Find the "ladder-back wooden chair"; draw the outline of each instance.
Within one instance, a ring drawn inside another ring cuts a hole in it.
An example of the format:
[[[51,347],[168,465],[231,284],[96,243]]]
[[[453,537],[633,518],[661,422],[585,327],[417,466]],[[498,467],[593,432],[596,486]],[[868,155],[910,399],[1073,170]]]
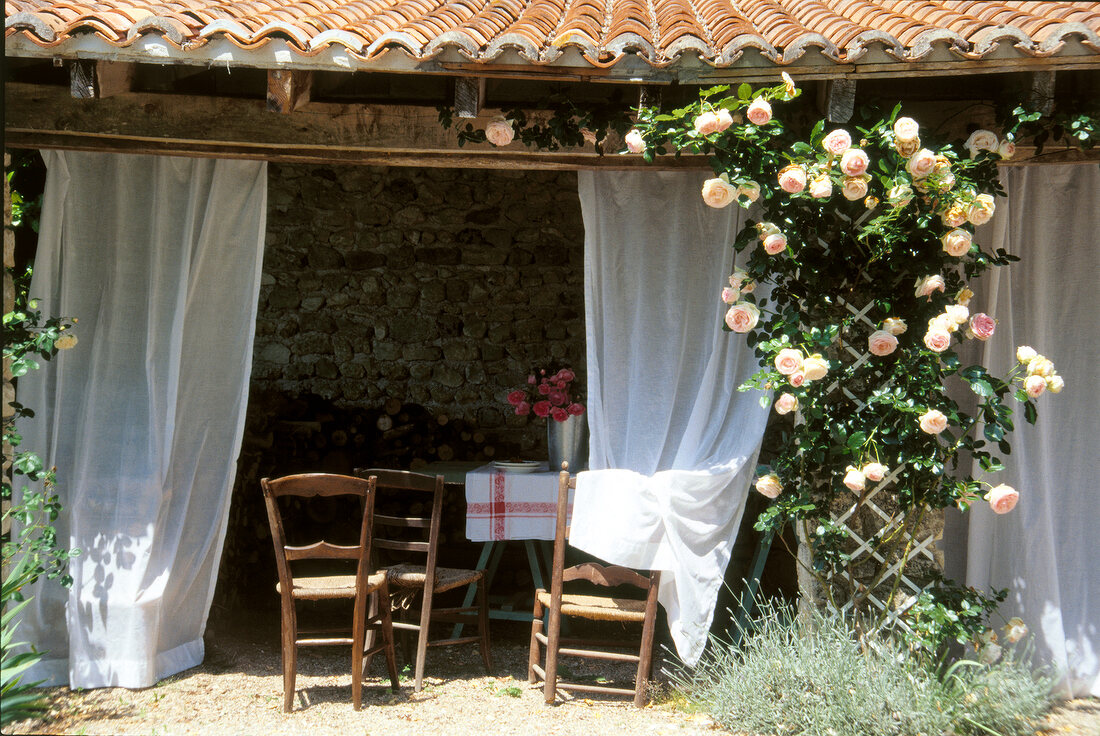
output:
[[[365,656],[384,651],[392,689],[396,691],[399,686],[389,605],[376,605],[379,614],[369,615],[369,597],[374,596],[388,602],[388,587],[385,573],[370,571],[371,533],[375,495],[375,480],[341,475],[315,473],[292,475],[275,479],[263,478],[261,482],[274,545],[279,578],[276,588],[281,598],[281,643],[284,695],[283,710],[290,713],[293,704],[297,664],[297,646],[348,645],[352,650],[352,698],[354,709],[360,709]],[[329,498],[347,497],[361,516],[357,544],[333,544],[322,538],[303,544],[287,544],[287,523],[292,520],[288,502],[279,500],[297,498],[308,504],[318,497]],[[349,627],[303,628],[298,625],[298,601],[341,600],[352,601],[353,617]],[[382,643],[368,652],[364,652],[367,630],[380,630]],[[306,574],[302,563],[331,566],[329,570]],[[338,566],[355,569],[347,574],[332,574]]]
[[[389,552],[397,562],[386,566],[391,596],[402,609],[409,607],[409,620],[399,616],[393,623],[395,629],[418,632],[414,669],[414,691],[422,691],[427,648],[437,646],[477,643],[487,674],[492,671],[486,586],[483,570],[446,567],[438,565],[440,532],[444,487],[443,475],[434,476],[404,471],[381,469],[356,469],[356,475],[376,477],[379,509],[374,518],[374,549]],[[437,607],[434,598],[439,594],[476,583],[477,600],[475,606]],[[477,636],[430,639],[431,622],[477,624]],[[419,611],[413,605],[419,599]]]
[[[533,684],[543,680],[545,701],[549,704],[555,701],[557,689],[604,694],[632,695],[636,706],[645,705],[647,684],[651,674],[660,574],[657,570],[645,575],[628,568],[589,562],[566,568],[564,563],[569,531],[567,520],[569,491],[576,488],[576,478],[571,476],[564,462],[559,478],[556,527],[550,591],[536,590],[530,641],[529,682]],[[558,673],[559,656],[637,663],[634,688],[559,681]],[[612,647],[628,646],[618,642],[561,638],[562,616],[577,617],[591,620],[641,624],[641,639],[637,654],[613,651]],[[644,599],[618,597],[613,590],[603,594],[565,592],[566,583],[584,581],[600,588],[637,587],[646,594]],[[545,634],[543,617],[549,611]],[[545,649],[545,660],[540,656]]]

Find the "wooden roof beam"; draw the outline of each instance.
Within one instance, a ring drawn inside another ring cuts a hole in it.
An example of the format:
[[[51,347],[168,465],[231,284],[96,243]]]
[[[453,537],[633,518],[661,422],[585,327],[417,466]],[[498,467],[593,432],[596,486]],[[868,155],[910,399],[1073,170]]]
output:
[[[310,100],[313,77],[313,71],[272,69],[267,72],[267,85],[266,106],[268,111],[288,114],[306,105]]]
[[[136,65],[134,63],[90,60],[74,60],[69,63],[71,96],[76,99],[100,99],[131,92]]]

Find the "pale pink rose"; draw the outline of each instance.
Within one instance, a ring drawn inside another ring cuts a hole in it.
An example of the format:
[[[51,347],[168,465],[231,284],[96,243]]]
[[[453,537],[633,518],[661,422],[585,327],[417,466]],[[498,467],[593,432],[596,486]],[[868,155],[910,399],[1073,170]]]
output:
[[[706,136],[718,131],[719,127],[719,123],[717,115],[713,112],[704,112],[695,118],[693,125],[696,132],[700,135]]]
[[[758,492],[771,499],[777,498],[782,491],[782,485],[777,475],[773,473],[759,477],[756,481],[755,487]]]
[[[774,360],[774,364],[776,368],[781,374],[789,376],[802,370],[804,361],[802,355],[798,350],[790,348],[784,348],[778,352]]]
[[[742,196],[749,200],[749,202],[755,202],[759,199],[761,192],[761,188],[759,183],[750,180],[739,184],[737,188],[737,193],[739,197]]]
[[[722,301],[727,304],[732,304],[736,302],[740,295],[740,291],[738,288],[728,287],[724,287],[722,290],[721,297]]]
[[[912,138],[914,139],[903,141],[896,138],[894,144],[895,149],[901,157],[907,159],[914,155],[917,151],[921,149],[921,142],[919,137]]]
[[[1063,389],[1065,384],[1063,378],[1059,375],[1055,374],[1046,378],[1047,386],[1048,389],[1051,393],[1056,394],[1060,393]]]
[[[1029,361],[1027,367],[1027,374],[1043,376],[1044,378],[1054,374],[1054,367],[1053,362],[1041,355],[1037,355]]]
[[[1039,375],[1030,375],[1025,378],[1024,385],[1025,390],[1029,397],[1035,398],[1044,393],[1047,388],[1047,382],[1046,377]]]
[[[1011,141],[1006,139],[1001,141],[997,148],[997,152],[1001,159],[1007,160],[1014,157],[1016,150],[1016,145]]]
[[[919,125],[914,119],[907,117],[901,117],[896,120],[893,127],[894,135],[897,140],[906,141],[915,139],[919,133]]]
[[[938,410],[934,409],[930,409],[920,417],[919,421],[921,430],[930,434],[938,434],[942,432],[946,429],[948,421],[946,416]]]
[[[1019,495],[1017,491],[1008,485],[1001,484],[994,487],[987,493],[985,497],[994,513],[1003,514],[1010,512],[1016,506],[1019,499]]]
[[[807,180],[807,175],[805,170],[800,166],[791,164],[781,170],[778,174],[778,181],[781,188],[785,191],[792,194],[800,192],[805,188]]]
[[[950,347],[951,341],[950,333],[946,330],[934,328],[928,330],[923,339],[925,346],[929,349],[935,352],[942,352]]]
[[[956,228],[968,221],[968,209],[964,207],[961,203],[955,202],[942,213],[941,219],[944,224],[949,227]]]
[[[968,208],[966,214],[966,219],[973,224],[977,226],[985,224],[991,220],[995,210],[995,202],[992,195],[983,193],[977,196],[974,202]]]
[[[997,151],[999,142],[998,138],[994,132],[982,129],[973,132],[968,138],[964,145],[970,152],[971,158],[975,157],[978,151]]]
[[[937,154],[930,181],[941,191],[950,191],[956,183],[955,176],[951,170],[950,161],[945,157]]]
[[[945,307],[945,314],[955,325],[960,325],[966,322],[969,318],[969,310],[967,306],[960,304],[953,304]]]
[[[772,119],[772,109],[769,103],[761,97],[757,97],[750,105],[747,111],[746,115],[749,121],[758,126],[766,125]]]
[[[972,236],[968,231],[957,228],[945,234],[941,239],[943,246],[943,250],[952,256],[959,257],[965,256],[969,252],[972,242]]]
[[[842,193],[844,197],[850,201],[858,200],[863,198],[867,195],[869,178],[866,174],[862,176],[847,176],[842,179]]]
[[[969,323],[970,334],[975,338],[979,340],[984,341],[993,336],[996,328],[996,320],[984,313],[977,313],[970,318]]]
[[[857,148],[850,148],[843,153],[840,164],[840,167],[843,173],[848,176],[860,176],[866,173],[869,163],[869,158],[867,154],[864,150]]]
[[[820,174],[814,178],[809,187],[809,192],[811,197],[819,199],[831,196],[833,188],[833,184],[828,174]]]
[[[1017,361],[1022,364],[1029,363],[1033,358],[1038,357],[1038,353],[1034,349],[1029,346],[1018,346],[1016,354]]]
[[[729,128],[733,123],[733,118],[729,110],[722,108],[715,113],[717,118],[718,125],[717,132],[722,132]]]
[[[831,131],[822,139],[822,147],[833,156],[838,156],[842,154],[852,146],[852,140],[850,135],[847,131],[838,128]]]
[[[887,200],[896,207],[902,207],[906,205],[912,200],[914,195],[911,187],[906,184],[899,184],[890,188],[887,194]]]
[[[796,397],[788,393],[782,393],[776,400],[774,406],[776,413],[783,415],[790,413],[798,408],[798,401]]]
[[[828,371],[829,363],[818,354],[814,354],[803,361],[803,371],[806,381],[815,381],[825,377]]]
[[[910,157],[907,163],[907,169],[914,179],[923,179],[930,175],[934,169],[936,162],[934,153],[927,149],[921,149]]]
[[[763,247],[766,253],[770,255],[775,255],[781,252],[786,248],[787,244],[786,236],[781,233],[768,235],[763,242]]]
[[[788,376],[788,383],[793,387],[800,387],[804,385],[805,379],[805,374],[801,372],[797,372]]]
[[[730,286],[739,290],[742,288],[742,284],[749,278],[747,272],[739,268],[735,268],[729,279]]]
[[[878,462],[871,462],[863,465],[862,472],[866,479],[876,483],[883,480],[888,470],[884,465]]]
[[[1028,628],[1022,619],[1018,617],[1012,617],[1006,624],[1004,631],[1006,641],[1013,644],[1022,640],[1028,634]]]
[[[747,281],[742,285],[741,290],[742,294],[749,294],[753,292],[756,287],[756,281]]]
[[[884,330],[879,330],[872,333],[868,339],[868,348],[871,353],[877,356],[886,356],[894,352],[898,345],[898,339],[892,334]]]
[[[754,304],[742,301],[735,304],[728,310],[725,317],[725,321],[728,327],[734,332],[743,333],[747,332],[755,327],[759,320],[759,310]]]
[[[485,131],[486,137],[489,142],[495,146],[504,146],[509,144],[513,141],[515,133],[511,123],[502,117],[493,120],[487,124]]]
[[[522,416],[528,415],[531,411],[531,406],[529,402],[525,401],[521,401],[520,403],[516,404],[515,409],[515,414]]]
[[[632,128],[623,139],[630,153],[639,154],[645,152],[647,147],[644,139],[638,130]]]
[[[916,283],[915,294],[916,297],[927,297],[930,299],[932,294],[936,291],[945,291],[945,281],[942,275],[937,274],[928,276],[918,279]]]
[[[845,486],[854,491],[861,491],[865,489],[866,481],[864,474],[858,469],[852,466],[848,466],[843,481]]]
[[[891,334],[896,336],[905,333],[907,330],[907,324],[903,319],[897,318],[887,318],[883,320],[882,329]]]
[[[737,198],[737,190],[722,178],[713,178],[705,181],[702,188],[702,198],[707,205],[714,208],[722,208],[727,206]]]

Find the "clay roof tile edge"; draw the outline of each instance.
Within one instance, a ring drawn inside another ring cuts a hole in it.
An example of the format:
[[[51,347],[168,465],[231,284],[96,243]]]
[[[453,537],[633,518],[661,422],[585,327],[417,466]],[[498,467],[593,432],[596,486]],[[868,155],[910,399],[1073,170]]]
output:
[[[919,60],[934,52],[934,44],[942,42],[949,42],[952,51],[961,56],[967,52],[969,45],[963,37],[954,31],[941,28],[934,28],[919,33],[914,39],[906,59],[910,61]]]
[[[784,50],[780,64],[789,64],[801,58],[806,52],[809,46],[820,46],[822,55],[834,61],[840,61],[840,52],[836,45],[820,33],[804,33],[795,40]]]
[[[1100,34],[1082,23],[1072,22],[1059,24],[1036,34],[1036,39],[1039,40],[1038,46],[1039,54],[1045,56],[1052,55],[1058,52],[1066,42],[1067,35],[1083,35],[1082,43],[1100,52]]]
[[[178,47],[182,48],[187,41],[190,33],[186,26],[176,19],[162,16],[147,16],[131,26],[126,35],[126,45],[131,44],[146,32],[155,31],[161,36],[171,42]]]
[[[337,44],[343,45],[349,50],[358,54],[362,52],[365,45],[365,40],[353,33],[344,30],[330,29],[314,36],[310,42],[310,50],[315,51],[330,45]]]
[[[7,18],[5,24],[6,33],[20,29],[29,31],[46,43],[54,43],[58,37],[58,31],[41,16],[34,13],[24,11],[12,15]]]
[[[871,44],[880,43],[884,45],[886,52],[900,61],[905,59],[905,48],[903,43],[895,37],[881,30],[868,30],[857,35],[845,49],[847,62],[853,62],[866,54]]]
[[[745,48],[757,48],[762,56],[776,63],[780,56],[778,50],[761,36],[753,34],[744,34],[730,41],[722,50],[716,61],[716,66],[732,66],[742,55]]]

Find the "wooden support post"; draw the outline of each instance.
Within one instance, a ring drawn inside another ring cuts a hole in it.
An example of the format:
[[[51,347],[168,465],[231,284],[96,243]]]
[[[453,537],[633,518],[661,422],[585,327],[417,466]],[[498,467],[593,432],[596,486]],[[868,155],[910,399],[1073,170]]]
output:
[[[828,121],[832,123],[847,123],[853,115],[856,89],[856,83],[854,79],[839,78],[826,81],[825,96],[825,114]]]
[[[1028,101],[1030,110],[1039,112],[1044,116],[1048,116],[1053,112],[1056,78],[1056,71],[1040,71],[1031,73],[1031,87]]]
[[[311,71],[287,70],[268,70],[267,111],[287,114],[299,109],[309,102],[313,75]]]
[[[86,60],[74,60],[70,65],[70,90],[72,98],[81,99],[100,99],[131,92],[135,69],[135,63]]]
[[[660,88],[655,86],[644,86],[639,89],[639,98],[638,103],[639,109],[647,107],[660,108],[662,100],[662,96]]]
[[[484,102],[486,82],[485,78],[465,77],[457,77],[455,81],[455,112],[457,118],[477,118]]]

